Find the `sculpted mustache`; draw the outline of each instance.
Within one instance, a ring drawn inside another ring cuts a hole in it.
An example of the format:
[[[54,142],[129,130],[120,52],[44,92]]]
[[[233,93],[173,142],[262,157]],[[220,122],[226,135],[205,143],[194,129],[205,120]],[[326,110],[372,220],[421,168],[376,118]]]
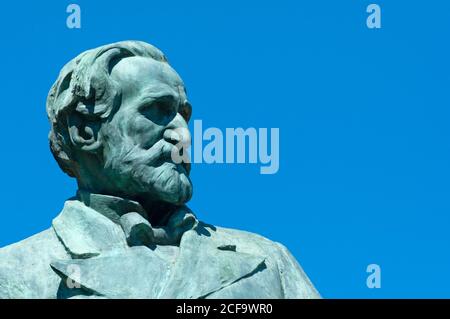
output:
[[[136,146],[126,152],[127,153],[122,160],[126,163],[134,163],[138,162],[142,165],[154,165],[158,163],[165,162],[173,162],[172,157],[172,152],[178,152],[181,150],[173,144],[162,139],[155,143],[152,147],[146,150],[143,150]],[[190,163],[183,163],[182,164],[188,172],[190,169]]]

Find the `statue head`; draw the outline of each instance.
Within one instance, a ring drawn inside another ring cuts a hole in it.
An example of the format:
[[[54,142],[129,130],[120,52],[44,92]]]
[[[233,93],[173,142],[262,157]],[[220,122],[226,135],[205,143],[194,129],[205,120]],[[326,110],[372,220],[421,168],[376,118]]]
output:
[[[150,203],[165,203],[179,205],[188,201],[192,195],[192,186],[189,176],[190,167],[188,163],[176,164],[171,155],[183,139],[188,139],[182,134],[189,134],[187,126],[191,113],[191,107],[187,99],[184,85],[178,74],[172,69],[163,53],[152,45],[137,41],[125,41],[102,46],[82,53],[63,67],[47,98],[47,112],[51,127],[49,135],[51,151],[62,170],[72,177],[76,178],[79,188],[90,192],[117,196]]]

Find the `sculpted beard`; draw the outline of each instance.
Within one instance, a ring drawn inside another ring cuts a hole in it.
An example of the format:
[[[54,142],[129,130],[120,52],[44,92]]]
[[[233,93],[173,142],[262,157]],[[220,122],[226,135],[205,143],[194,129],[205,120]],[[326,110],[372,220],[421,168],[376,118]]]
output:
[[[113,134],[109,133],[104,135],[109,137],[105,142],[104,156],[105,162],[104,173],[111,177],[111,181],[122,194],[131,197],[144,197],[151,200],[167,202],[173,204],[182,204],[188,201],[192,195],[192,184],[189,177],[190,165],[184,163],[176,164],[172,161],[171,156],[172,152],[176,146],[162,139],[161,139],[148,149],[145,149],[140,146],[135,144],[130,138],[125,135],[119,134],[117,131]]]

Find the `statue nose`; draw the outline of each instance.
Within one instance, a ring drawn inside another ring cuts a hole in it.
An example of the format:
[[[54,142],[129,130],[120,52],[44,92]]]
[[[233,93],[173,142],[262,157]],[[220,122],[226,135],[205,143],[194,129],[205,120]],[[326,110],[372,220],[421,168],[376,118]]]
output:
[[[169,123],[164,132],[163,137],[166,141],[171,143],[175,145],[180,143],[184,145],[190,144],[191,136],[186,122],[182,116],[178,113],[174,119]]]
[[[180,133],[176,131],[179,131],[175,129],[166,129],[164,132],[163,136],[166,141],[172,143],[172,144],[176,144],[180,143],[183,139],[183,138]]]
[[[178,127],[180,128],[168,129],[165,130],[163,136],[164,140],[171,144],[175,145],[175,149],[177,150],[177,158],[181,159],[181,163],[184,168],[189,175],[191,168],[190,160],[189,156],[185,157],[188,153],[186,151],[190,144],[191,139],[189,131],[187,127]],[[174,153],[171,153],[172,159],[173,160]],[[176,163],[180,163],[177,159]]]

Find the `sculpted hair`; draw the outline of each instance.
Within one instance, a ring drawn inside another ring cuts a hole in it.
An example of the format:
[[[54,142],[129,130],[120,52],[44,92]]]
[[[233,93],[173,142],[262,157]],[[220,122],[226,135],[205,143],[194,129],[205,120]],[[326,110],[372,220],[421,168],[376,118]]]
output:
[[[135,56],[151,58],[158,61],[167,63],[167,59],[161,51],[149,44],[139,41],[124,41],[103,46],[84,52],[72,60],[63,67],[57,79],[51,88],[47,97],[46,108],[47,114],[51,127],[49,134],[50,149],[60,168],[70,176],[77,176],[77,163],[73,160],[72,151],[75,141],[71,140],[69,129],[74,117],[81,118],[86,121],[99,122],[104,121],[114,114],[121,102],[121,94],[119,86],[109,77],[114,66],[123,58]]]

